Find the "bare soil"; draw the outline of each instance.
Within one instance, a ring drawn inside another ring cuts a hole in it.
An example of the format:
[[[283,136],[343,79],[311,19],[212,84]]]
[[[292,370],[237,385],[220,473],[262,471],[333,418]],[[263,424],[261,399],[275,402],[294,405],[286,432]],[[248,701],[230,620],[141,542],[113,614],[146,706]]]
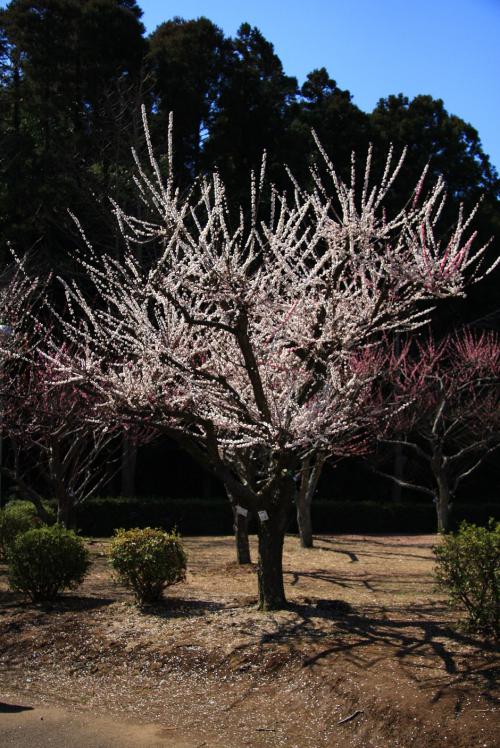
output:
[[[114,584],[106,556],[107,540],[89,540],[93,564],[86,582],[74,593],[66,594],[49,610],[27,604],[8,589],[4,567],[0,567],[0,702],[33,706],[52,715],[52,725],[85,718],[86,729],[102,735],[101,746],[183,746],[187,748],[252,746],[400,748],[493,748],[498,745],[498,685],[495,678],[500,662],[494,643],[463,632],[442,596],[434,591],[432,573],[434,536],[342,536],[317,536],[314,550],[301,550],[296,537],[287,538],[284,559],[289,610],[276,613],[258,613],[255,569],[236,566],[232,538],[186,538],[190,569],[185,582],[169,589],[163,606],[140,611],[134,605],[130,592]],[[13,726],[16,712],[0,704],[0,745]],[[79,726],[70,742],[45,744],[80,746],[95,745]],[[35,720],[19,709],[18,728]],[[19,746],[38,743],[19,731]]]

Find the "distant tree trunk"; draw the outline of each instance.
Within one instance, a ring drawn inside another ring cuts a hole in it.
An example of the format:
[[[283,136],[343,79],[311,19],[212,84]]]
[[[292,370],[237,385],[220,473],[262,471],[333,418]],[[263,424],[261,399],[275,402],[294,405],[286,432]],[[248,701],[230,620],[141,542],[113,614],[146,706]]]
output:
[[[300,491],[297,501],[297,520],[300,539],[300,543],[303,548],[313,548],[312,520],[311,515],[311,506],[307,502],[306,498]]]
[[[449,528],[449,517],[452,497],[448,480],[444,464],[443,456],[441,447],[437,447],[434,451],[431,462],[431,465],[437,487],[435,499],[437,518],[437,526],[438,532],[448,532]]]
[[[448,532],[449,528],[449,519],[452,501],[452,499],[447,482],[442,480],[438,481],[438,490],[435,499],[437,518],[437,526],[438,532]]]
[[[324,463],[324,459],[320,456],[313,457],[309,456],[302,461],[299,489],[296,500],[297,517],[301,546],[305,548],[309,548],[313,547],[311,508],[312,501]]]
[[[233,506],[235,540],[237,560],[238,564],[242,565],[251,563],[251,559],[249,543],[248,528],[248,524],[249,516],[244,516],[238,512],[236,508]]]
[[[134,497],[136,493],[136,487],[135,483],[137,458],[137,445],[135,441],[131,439],[127,433],[123,433],[122,440],[121,482],[121,495],[128,498]]]
[[[249,544],[248,529],[249,514],[243,514],[246,510],[239,506],[230,491],[226,485],[226,492],[231,504],[233,512],[233,526],[235,537],[235,542],[237,562],[242,565],[251,563],[251,557]]]
[[[50,448],[48,463],[51,486],[57,502],[57,522],[62,525],[67,529],[73,529],[75,520],[74,513],[74,496],[68,488],[67,478],[61,456],[59,444],[55,438]]]
[[[75,529],[75,520],[74,503],[72,497],[67,494],[63,497],[63,496],[58,497],[57,520],[58,523],[63,525],[67,529]]]

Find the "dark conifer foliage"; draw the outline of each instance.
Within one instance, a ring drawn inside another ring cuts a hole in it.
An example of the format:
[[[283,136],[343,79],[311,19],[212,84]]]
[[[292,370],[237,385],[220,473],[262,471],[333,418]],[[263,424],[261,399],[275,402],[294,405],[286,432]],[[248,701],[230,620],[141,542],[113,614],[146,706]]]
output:
[[[220,93],[228,67],[232,49],[230,40],[225,38],[223,32],[208,19],[203,18],[187,21],[177,17],[160,25],[149,39],[148,68],[151,73],[152,87],[154,94],[154,129],[158,143],[165,139],[170,111],[175,111],[175,167],[183,177],[192,177],[199,172],[204,142],[212,130]]]
[[[91,218],[94,193],[100,193],[100,182],[106,183],[110,170],[117,169],[115,143],[118,131],[123,125],[109,110],[109,101],[118,88],[132,85],[140,76],[145,44],[139,6],[130,0],[13,0],[0,15],[2,35],[2,61],[0,140],[2,164],[1,212],[5,217],[1,226],[2,246],[9,239],[21,252],[37,246],[39,256],[48,264],[64,262],[71,235],[66,213],[68,207]]]
[[[119,253],[107,197],[111,194],[126,208],[134,198],[129,181],[132,148],[143,149],[140,103],[148,107],[155,148],[165,150],[169,111],[175,115],[175,164],[180,183],[187,184],[196,172],[218,168],[227,183],[235,209],[247,199],[250,169],[258,169],[265,148],[271,180],[281,187],[289,183],[283,163],[306,185],[311,164],[317,157],[311,133],[314,129],[342,176],[347,177],[353,149],[360,158],[372,141],[375,145],[375,170],[379,169],[390,142],[398,152],[408,144],[408,161],[392,197],[393,208],[398,206],[398,194],[407,194],[429,158],[432,175],[443,173],[449,185],[450,207],[454,215],[458,201],[471,205],[484,194],[479,220],[481,239],[500,232],[500,182],[474,128],[446,110],[442,101],[423,94],[410,100],[402,94],[382,98],[371,115],[360,110],[354,103],[350,92],[341,88],[324,67],[310,72],[302,86],[286,74],[271,42],[256,28],[245,22],[231,39],[208,18],[167,20],[146,38],[139,5],[133,0],[12,0],[0,14],[0,251],[5,259],[8,241],[22,254],[34,247],[40,265],[72,273],[71,250],[78,237],[66,210],[76,213],[95,247],[109,247],[112,242]],[[440,317],[447,328],[458,314],[463,322],[492,313],[496,303],[493,282],[464,305],[449,305]]]
[[[356,151],[359,155],[364,154],[371,139],[370,117],[352,103],[352,97],[349,91],[341,89],[325,68],[312,70],[300,90],[300,95],[290,108],[289,140],[290,164],[295,174],[303,179],[307,179],[308,159],[304,159],[304,154],[316,155],[316,151],[312,136],[314,129],[322,144],[338,168],[343,177],[347,178],[350,167],[351,151]]]
[[[76,273],[71,251],[82,242],[67,209],[76,214],[94,246],[120,255],[122,248],[117,238],[108,198],[112,196],[126,209],[140,215],[129,176],[132,162],[131,147],[144,151],[140,105],[146,104],[156,153],[165,152],[169,111],[174,111],[175,166],[181,186],[186,186],[195,174],[217,168],[226,182],[234,211],[247,202],[250,169],[258,170],[265,148],[271,180],[280,187],[290,186],[284,162],[304,185],[309,184],[309,167],[318,158],[311,133],[314,129],[342,177],[348,178],[353,149],[360,160],[373,141],[375,179],[391,142],[398,153],[408,145],[408,159],[388,203],[397,208],[400,194],[407,196],[429,159],[432,177],[442,172],[449,185],[450,215],[456,215],[457,204],[463,200],[469,208],[483,195],[479,216],[480,242],[500,232],[500,181],[473,126],[446,111],[443,101],[424,94],[411,100],[401,93],[381,99],[371,114],[358,109],[350,92],[341,88],[325,68],[312,70],[301,85],[285,71],[272,43],[256,28],[244,22],[232,39],[207,18],[168,18],[147,38],[138,0],[13,0],[0,13],[0,264],[9,263],[8,243],[20,254],[30,253],[38,271],[55,270],[59,276]],[[460,302],[447,302],[439,306],[433,322],[437,332],[444,332],[460,323],[478,320],[479,327],[498,327],[498,270]],[[159,459],[157,484],[165,494],[163,459]],[[185,484],[184,472],[173,484]]]
[[[243,197],[248,188],[250,170],[259,168],[264,149],[268,151],[272,175],[283,173],[282,162],[286,160],[287,153],[284,147],[289,107],[295,100],[297,93],[297,80],[284,74],[281,62],[275,52],[272,44],[266,40],[258,29],[244,22],[240,27],[231,47],[231,54],[227,58],[211,130],[205,146],[205,164],[209,166],[215,163],[236,196]]]

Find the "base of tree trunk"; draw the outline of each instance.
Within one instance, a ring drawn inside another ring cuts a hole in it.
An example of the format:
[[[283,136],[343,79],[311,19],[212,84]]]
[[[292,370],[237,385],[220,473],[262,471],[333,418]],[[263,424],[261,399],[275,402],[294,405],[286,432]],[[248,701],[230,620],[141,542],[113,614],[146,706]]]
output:
[[[282,610],[288,607],[284,589],[282,558],[285,533],[288,516],[288,506],[277,506],[269,514],[269,520],[259,521],[258,538],[259,553],[258,572],[258,578],[259,598],[258,609],[264,611]]]
[[[75,524],[73,507],[69,505],[58,506],[57,515],[57,523],[63,525],[64,528],[69,530],[74,528]]]
[[[442,532],[446,533],[449,529],[449,524],[450,506],[448,501],[438,500],[436,504],[437,522],[438,532]]]
[[[301,547],[306,548],[312,548],[314,544],[313,543],[312,522],[311,517],[311,505],[305,502],[303,504],[297,501],[297,520]]]

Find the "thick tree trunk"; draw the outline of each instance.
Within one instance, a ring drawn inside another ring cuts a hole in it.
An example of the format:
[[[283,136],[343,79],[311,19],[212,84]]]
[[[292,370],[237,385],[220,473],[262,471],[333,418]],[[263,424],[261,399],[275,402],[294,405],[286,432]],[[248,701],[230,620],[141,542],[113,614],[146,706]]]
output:
[[[237,511],[235,507],[233,507],[236,553],[238,565],[251,564],[251,559],[249,543],[248,528],[248,515],[244,516]]]
[[[258,530],[258,544],[259,550],[258,573],[259,609],[264,611],[279,610],[287,607],[287,603],[284,588],[282,559],[284,539],[289,513],[290,503],[282,499],[267,510],[268,518],[259,517]]]

